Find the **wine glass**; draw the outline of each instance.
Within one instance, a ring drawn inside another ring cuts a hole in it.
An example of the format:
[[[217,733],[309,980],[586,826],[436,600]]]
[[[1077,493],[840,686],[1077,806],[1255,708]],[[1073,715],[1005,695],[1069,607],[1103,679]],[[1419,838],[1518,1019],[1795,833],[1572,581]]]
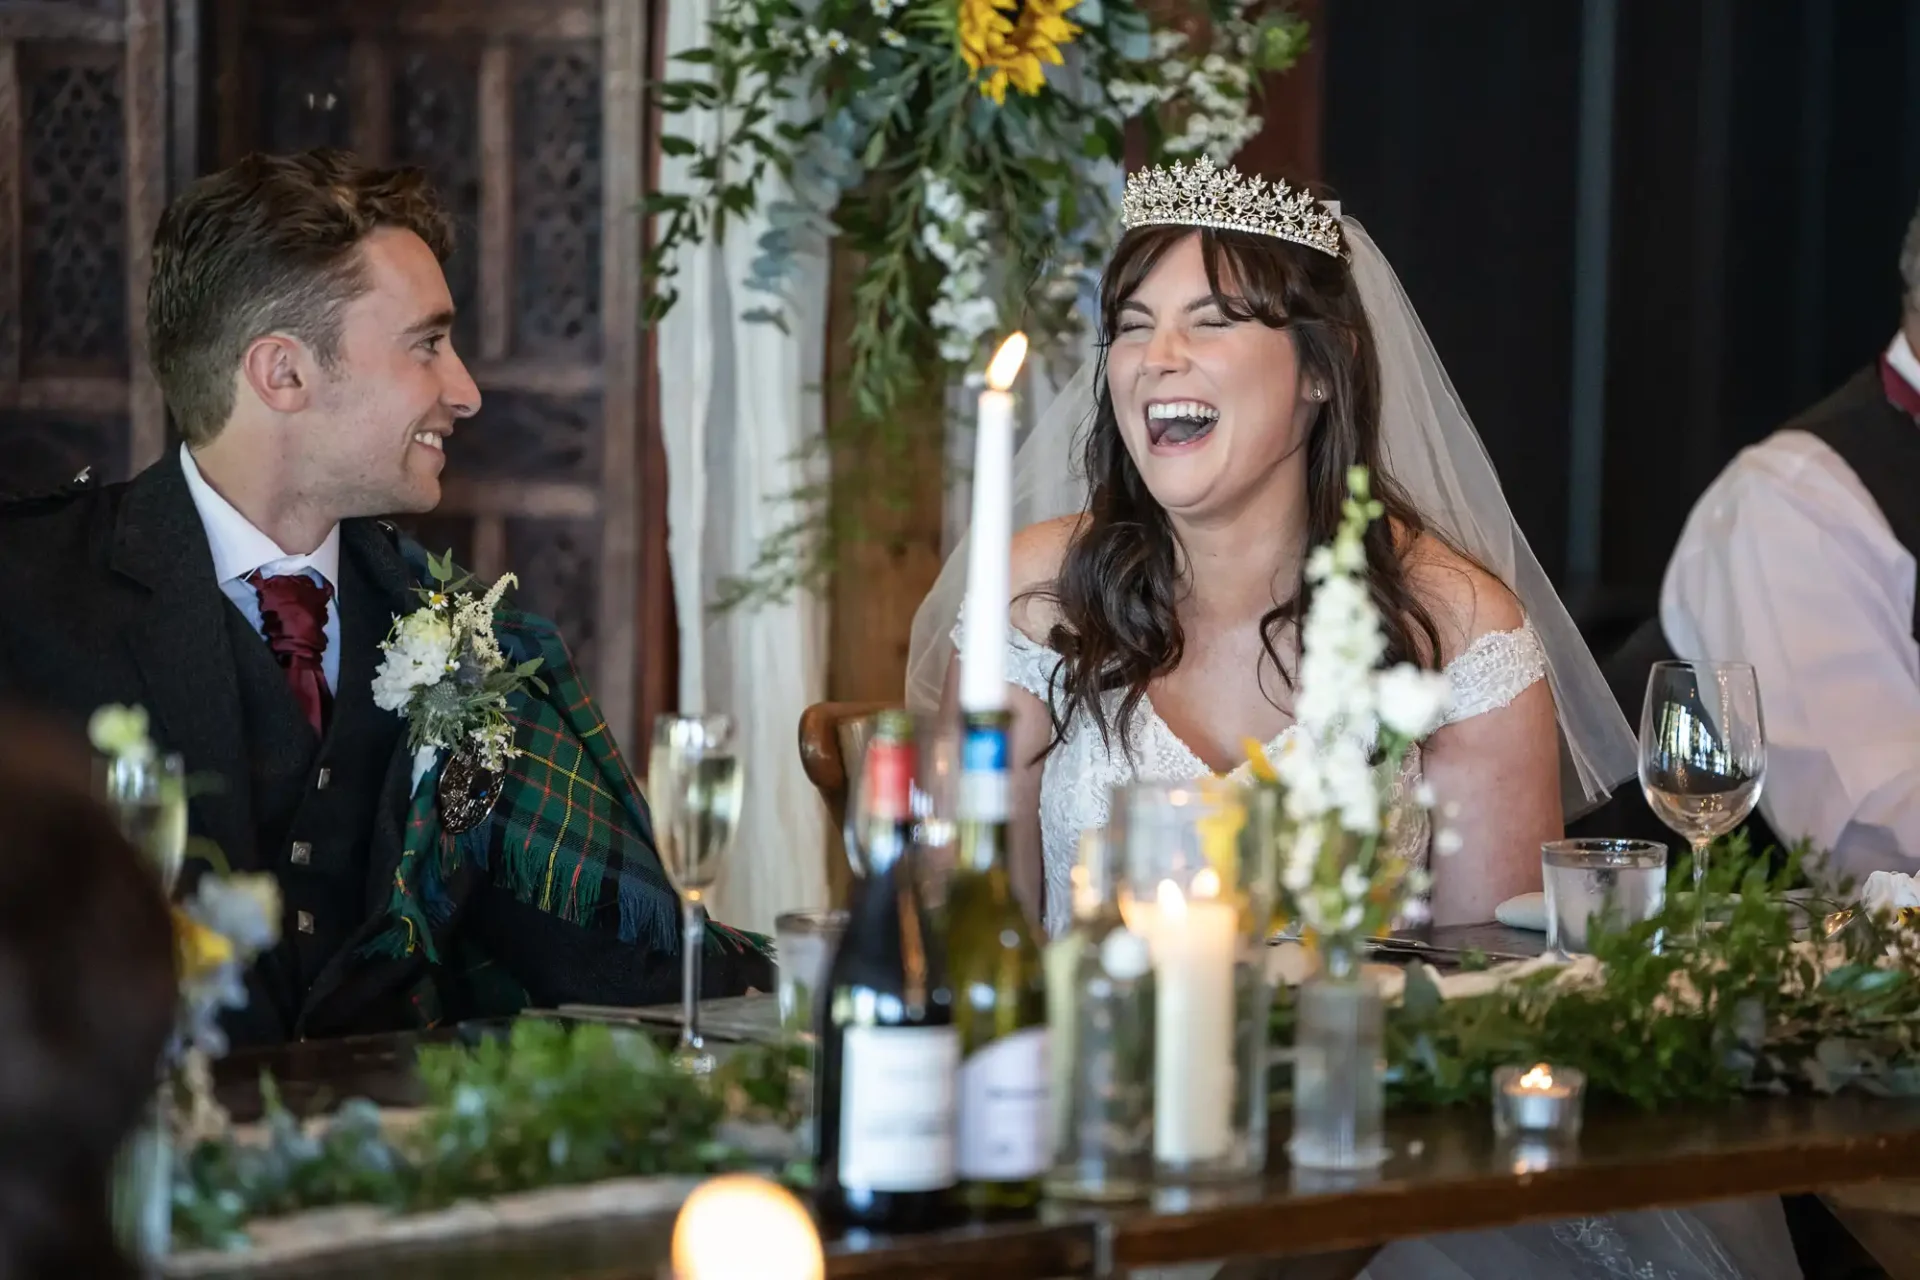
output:
[[[1650,806],[1663,823],[1691,844],[1695,893],[1704,887],[1709,844],[1745,821],[1760,797],[1766,766],[1765,734],[1755,669],[1746,663],[1665,661],[1653,664],[1640,726],[1639,779]]]
[[[699,1031],[700,961],[705,939],[705,896],[717,879],[720,865],[734,841],[742,799],[743,779],[735,742],[735,725],[730,715],[666,715],[656,718],[648,771],[648,797],[654,819],[656,843],[664,868],[681,902],[683,919],[683,1031],[675,1057],[684,1068],[701,1075],[712,1070],[715,1060],[706,1050]]]

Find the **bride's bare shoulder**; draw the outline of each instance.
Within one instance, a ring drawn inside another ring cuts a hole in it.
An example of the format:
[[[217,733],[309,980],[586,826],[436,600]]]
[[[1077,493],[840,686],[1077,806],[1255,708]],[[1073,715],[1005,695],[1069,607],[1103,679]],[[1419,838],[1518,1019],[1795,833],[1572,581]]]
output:
[[[1011,549],[1011,622],[1029,638],[1043,645],[1060,615],[1058,605],[1052,593],[1068,548],[1081,521],[1078,515],[1068,515],[1030,525],[1014,534]]]
[[[1473,641],[1490,632],[1516,630],[1525,624],[1525,615],[1516,596],[1498,577],[1430,532],[1424,531],[1402,540],[1402,560],[1410,589],[1430,612],[1440,637],[1442,665],[1451,661]]]

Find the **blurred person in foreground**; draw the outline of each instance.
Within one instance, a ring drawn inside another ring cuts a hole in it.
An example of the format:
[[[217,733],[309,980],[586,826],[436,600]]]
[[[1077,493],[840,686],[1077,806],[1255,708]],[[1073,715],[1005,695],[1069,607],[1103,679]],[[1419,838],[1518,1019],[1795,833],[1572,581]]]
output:
[[[1768,767],[1759,810],[1778,838],[1830,853],[1829,870],[1863,878],[1873,870],[1913,871],[1920,866],[1920,600],[1916,596],[1916,556],[1920,554],[1920,211],[1915,212],[1898,259],[1904,287],[1901,324],[1880,356],[1838,390],[1735,458],[1700,498],[1683,529],[1663,582],[1659,620],[1667,643],[1679,658],[1749,661],[1758,675],[1767,733]]]
[[[681,907],[656,853],[649,809],[554,625],[503,603],[491,613],[491,641],[512,668],[536,662],[543,687],[509,694],[503,708],[508,750],[494,768],[466,724],[452,730],[456,751],[412,751],[405,711],[419,688],[461,700],[478,677],[452,658],[445,616],[412,618],[440,635],[439,658],[421,666],[409,629],[384,646],[395,618],[423,611],[422,589],[438,590],[423,550],[379,517],[434,509],[448,457],[482,397],[453,343],[454,305],[442,266],[451,249],[450,216],[418,169],[372,168],[337,150],[252,157],[197,181],[172,202],[156,229],[147,320],[149,356],[183,443],[130,481],[0,506],[0,692],[79,724],[109,702],[145,708],[159,749],[183,755],[187,773],[216,781],[190,802],[191,832],[219,847],[235,871],[272,873],[281,886],[280,942],[251,968],[248,1005],[225,1019],[235,1046],[404,1029],[569,1002],[634,1006],[675,999],[680,983]],[[760,941],[711,924],[704,935],[708,995],[771,988],[771,968]],[[408,666],[397,683],[385,664],[403,655]],[[188,861],[179,888],[191,892],[197,863]]]
[[[117,1248],[110,1220],[110,1182],[114,1155],[136,1126],[155,1091],[160,1058],[172,1030],[176,1001],[172,923],[158,882],[103,808],[88,799],[88,760],[83,750],[46,727],[0,714],[0,1280],[132,1277],[137,1271]]]

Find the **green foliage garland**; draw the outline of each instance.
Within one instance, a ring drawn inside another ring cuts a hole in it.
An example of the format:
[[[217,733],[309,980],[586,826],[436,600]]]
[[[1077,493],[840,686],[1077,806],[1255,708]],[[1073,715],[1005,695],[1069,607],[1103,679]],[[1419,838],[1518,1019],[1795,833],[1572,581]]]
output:
[[[266,1142],[243,1143],[231,1135],[198,1144],[179,1158],[174,1187],[174,1229],[183,1247],[243,1248],[249,1220],[336,1205],[373,1204],[401,1213],[431,1210],[465,1200],[627,1176],[704,1174],[753,1165],[754,1158],[719,1138],[724,1118],[793,1125],[786,1085],[790,1050],[749,1048],[729,1056],[711,1083],[679,1071],[649,1035],[634,1029],[528,1020],[516,1023],[509,1038],[485,1040],[476,1047],[430,1046],[420,1050],[417,1069],[425,1099],[419,1124],[398,1130],[383,1123],[381,1109],[363,1100],[348,1101],[318,1127],[307,1127],[281,1104],[270,1079],[264,1081]]]
[[[1443,1000],[1423,968],[1410,968],[1403,999],[1387,1011],[1389,1105],[1426,1107],[1487,1104],[1493,1068],[1542,1061],[1576,1066],[1587,1074],[1589,1094],[1646,1108],[1707,1104],[1749,1093],[1857,1091],[1898,1096],[1920,1096],[1920,933],[1896,921],[1859,916],[1822,946],[1809,941],[1845,897],[1788,900],[1783,891],[1801,881],[1801,856],[1796,852],[1778,872],[1746,853],[1743,837],[1711,861],[1706,894],[1672,893],[1657,918],[1621,929],[1596,926],[1589,939],[1604,976],[1594,983],[1559,983],[1554,971],[1535,972],[1490,993]],[[1293,1004],[1284,994],[1274,1010],[1274,1036],[1283,1043],[1293,1039]]]
[[[856,263],[844,415],[829,422],[821,446],[837,486],[897,508],[912,490],[913,435],[927,430],[908,410],[943,392],[956,373],[977,367],[990,340],[1023,326],[1043,351],[1074,336],[1076,307],[1118,229],[1110,193],[1133,120],[1150,161],[1206,153],[1223,162],[1258,132],[1259,75],[1289,67],[1306,46],[1305,22],[1270,0],[999,0],[724,0],[703,44],[676,55],[677,75],[652,89],[667,124],[660,146],[684,177],[647,200],[656,230],[645,264],[648,322],[656,322],[675,304],[678,264],[689,247],[721,239],[730,225],[764,207],[767,223],[745,287],[762,299],[745,314],[782,327],[798,263],[836,243]],[[795,519],[765,542],[751,572],[725,589],[723,604],[777,599],[822,583],[840,542],[865,535],[858,525],[830,523],[824,484],[788,493]]]

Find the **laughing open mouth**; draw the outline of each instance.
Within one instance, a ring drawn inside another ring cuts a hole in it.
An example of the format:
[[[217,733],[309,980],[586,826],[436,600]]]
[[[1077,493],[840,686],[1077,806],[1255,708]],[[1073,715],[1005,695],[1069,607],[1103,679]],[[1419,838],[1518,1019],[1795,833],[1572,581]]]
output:
[[[1150,445],[1183,445],[1199,440],[1210,432],[1219,419],[1219,410],[1213,406],[1197,400],[1150,402],[1146,407],[1147,426]]]

